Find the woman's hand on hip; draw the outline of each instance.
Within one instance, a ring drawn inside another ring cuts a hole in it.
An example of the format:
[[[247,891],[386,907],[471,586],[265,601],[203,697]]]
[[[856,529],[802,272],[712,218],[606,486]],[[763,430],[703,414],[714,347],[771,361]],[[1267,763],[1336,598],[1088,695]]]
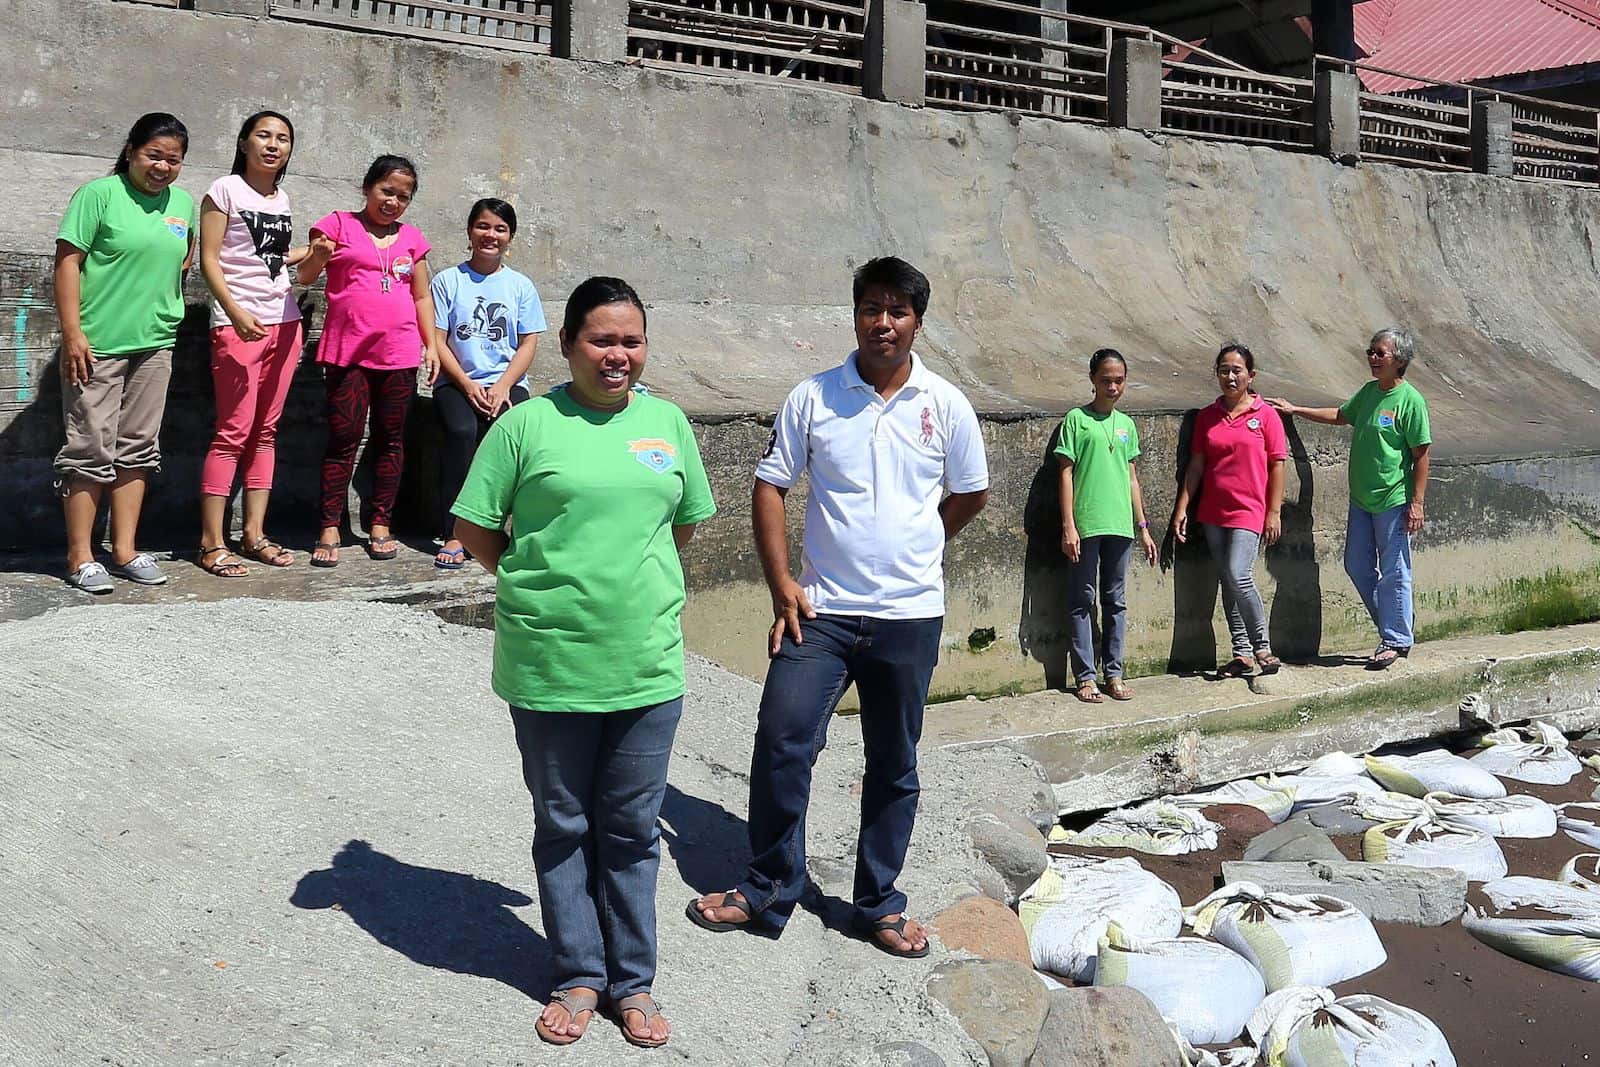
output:
[[[68,384],[77,387],[87,384],[90,380],[94,360],[89,342],[83,332],[79,331],[74,334],[63,337],[61,360],[62,376]]]

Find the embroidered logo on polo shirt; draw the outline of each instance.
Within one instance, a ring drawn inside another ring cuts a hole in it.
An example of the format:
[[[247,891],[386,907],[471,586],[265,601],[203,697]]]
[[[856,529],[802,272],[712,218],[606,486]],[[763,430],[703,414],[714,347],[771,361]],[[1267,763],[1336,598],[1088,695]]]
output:
[[[1128,443],[1129,439],[1129,431],[1125,428],[1117,428],[1115,431],[1117,438],[1124,444]]]
[[[921,444],[925,447],[931,446],[935,431],[934,424],[932,420],[932,410],[928,407],[924,407],[921,412],[921,425],[920,438]]]
[[[181,239],[188,237],[188,223],[186,219],[180,217],[168,216],[163,219],[164,224],[172,234]]]
[[[1393,410],[1381,410],[1378,415],[1378,425],[1383,428],[1390,428],[1395,425],[1396,417],[1396,412]]]
[[[415,263],[410,255],[403,254],[393,259],[391,269],[395,278],[400,279],[411,277]]]
[[[639,439],[628,442],[629,448],[639,462],[658,474],[667,473],[675,464],[676,451],[673,445],[663,439]]]
[[[1252,431],[1260,429],[1261,425],[1260,420],[1255,417],[1251,417],[1246,424],[1248,429],[1252,430]]]

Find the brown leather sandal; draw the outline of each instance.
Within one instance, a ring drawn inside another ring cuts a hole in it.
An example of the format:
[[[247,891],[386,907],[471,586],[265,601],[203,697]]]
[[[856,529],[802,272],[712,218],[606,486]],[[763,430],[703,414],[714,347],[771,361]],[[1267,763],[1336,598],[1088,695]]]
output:
[[[568,1012],[569,1024],[587,1012],[591,1019],[598,1008],[599,996],[596,991],[585,987],[573,987],[552,992],[548,1003],[560,1005]],[[556,1033],[547,1026],[542,1013],[535,1023],[535,1031],[542,1040],[555,1045],[567,1045],[577,1042],[587,1031],[588,1023],[583,1023],[583,1030],[577,1035]]]
[[[1085,681],[1076,687],[1072,694],[1081,702],[1095,704],[1102,703],[1104,699],[1099,689],[1093,681]]]
[[[1105,691],[1113,700],[1126,701],[1133,699],[1133,691],[1123,681],[1121,677],[1113,677],[1106,680]]]
[[[263,535],[249,545],[241,545],[241,555],[265,565],[277,568],[289,567],[294,561],[293,553]]]
[[[650,1037],[649,1025],[653,1019],[662,1017],[662,1014],[649,992],[641,992],[624,997],[615,1003],[614,1008],[624,1039],[636,1047],[647,1048],[660,1047],[668,1042],[670,1035],[659,1038]],[[637,1013],[642,1017],[645,1036],[640,1037],[639,1032],[627,1025],[626,1016],[629,1012]]]
[[[196,559],[197,565],[207,573],[220,578],[241,578],[249,576],[249,569],[223,545],[208,547],[202,547]],[[205,562],[208,556],[213,557],[209,563]]]

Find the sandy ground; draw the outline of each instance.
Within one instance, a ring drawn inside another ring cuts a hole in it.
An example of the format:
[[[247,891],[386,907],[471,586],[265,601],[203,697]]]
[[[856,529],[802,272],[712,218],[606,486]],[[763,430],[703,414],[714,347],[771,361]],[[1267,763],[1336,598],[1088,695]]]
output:
[[[897,961],[834,929],[853,863],[861,742],[853,719],[836,721],[818,770],[809,827],[813,873],[823,893],[777,943],[743,934],[715,936],[690,925],[681,913],[691,896],[729,887],[745,860],[746,775],[759,686],[692,658],[687,709],[674,750],[665,809],[658,905],[660,972],[656,991],[677,1032],[667,1049],[649,1054],[626,1047],[615,1025],[599,1019],[581,1043],[558,1053],[537,1041],[532,1025],[549,987],[548,956],[528,852],[532,821],[506,710],[487,687],[491,635],[397,605],[231,601],[210,604],[106,605],[53,612],[0,626],[0,1064],[30,1067],[58,1064],[665,1064],[879,1064],[874,1046],[913,1038],[954,1065],[984,1063],[981,1051],[923,989],[943,950],[923,961]],[[973,889],[979,870],[962,828],[968,795],[1028,806],[1032,786],[1018,757],[1000,750],[978,756],[927,752],[921,813],[903,886],[924,918]]]

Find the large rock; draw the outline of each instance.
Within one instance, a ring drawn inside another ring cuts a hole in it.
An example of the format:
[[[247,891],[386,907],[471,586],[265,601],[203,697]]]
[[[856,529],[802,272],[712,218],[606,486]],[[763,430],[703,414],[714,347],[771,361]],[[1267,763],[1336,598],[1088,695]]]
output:
[[[1366,819],[1346,810],[1340,800],[1305,809],[1294,817],[1304,819],[1328,834],[1339,836],[1361,834],[1380,823],[1375,820]]]
[[[840,1037],[821,1040],[808,1040],[785,1060],[783,1067],[946,1067],[945,1059],[922,1044],[912,1041],[887,1042],[872,1047],[855,1040]]]
[[[1049,1009],[1051,995],[1029,967],[1006,961],[952,961],[936,968],[928,983],[928,994],[951,1011],[967,1034],[983,1048],[992,1067],[1028,1067],[1032,1057]]]
[[[1046,869],[1048,862],[1045,840],[1031,819],[1001,805],[990,803],[979,808],[966,825],[966,830],[979,854],[998,872],[1008,887],[1007,903],[1013,903]]]
[[[1243,855],[1244,861],[1282,862],[1318,860],[1338,862],[1345,859],[1326,833],[1310,822],[1298,816],[1253,838],[1245,848]]]
[[[1309,861],[1305,862],[1224,862],[1223,868],[1224,883],[1253,882],[1270,891],[1295,894],[1320,893],[1346,901],[1376,921],[1436,927],[1453,921],[1464,911],[1467,882],[1464,872],[1450,868],[1427,868],[1348,861]]]
[[[1149,998],[1129,987],[1084,987],[1056,989],[1049,994],[1049,1011],[1028,1067],[1184,1067],[1176,1039]]]
[[[1032,958],[1026,933],[1018,916],[1005,905],[986,896],[973,895],[963,898],[931,919],[928,925],[945,947],[953,952],[966,952],[983,959],[1008,960],[1032,967]]]

